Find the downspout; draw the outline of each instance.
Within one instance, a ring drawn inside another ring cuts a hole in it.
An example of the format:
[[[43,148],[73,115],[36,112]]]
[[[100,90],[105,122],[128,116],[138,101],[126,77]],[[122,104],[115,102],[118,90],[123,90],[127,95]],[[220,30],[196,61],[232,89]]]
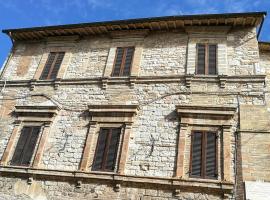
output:
[[[235,139],[235,143],[234,160],[234,171],[235,175],[234,179],[235,177],[234,193],[234,198],[238,197],[237,196],[237,188],[238,184],[237,180],[238,174],[237,165],[238,161],[237,163],[238,153],[238,136],[240,129],[240,105],[239,94],[237,94],[237,107],[238,113],[237,128],[235,134],[234,133]]]
[[[262,21],[259,28],[257,36],[257,40],[259,40],[259,38],[261,31],[264,21],[266,15],[264,13],[262,20]]]
[[[2,66],[1,71],[0,79],[4,78],[3,77],[3,75],[10,60],[13,54],[14,50],[14,40],[12,39],[12,35],[10,31],[9,33],[7,33],[11,41],[12,45],[11,49],[6,60],[5,61]]]

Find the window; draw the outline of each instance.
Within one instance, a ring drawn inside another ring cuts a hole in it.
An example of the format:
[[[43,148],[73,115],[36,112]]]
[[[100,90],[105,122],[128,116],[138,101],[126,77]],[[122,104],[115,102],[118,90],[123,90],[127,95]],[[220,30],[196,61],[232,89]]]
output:
[[[121,128],[101,128],[100,131],[97,143],[94,160],[92,168],[92,170],[97,171],[114,171],[116,162],[117,154],[119,143]]]
[[[217,178],[217,144],[216,133],[212,132],[202,131],[194,131],[192,134],[191,151],[190,172],[190,177],[207,178]]]
[[[212,75],[217,73],[216,67],[217,63],[217,45],[215,44],[197,44],[197,61],[196,74],[203,74],[208,75],[206,74]]]
[[[128,76],[130,75],[131,67],[134,51],[134,47],[118,47],[116,53],[113,70],[112,75],[113,76]]]
[[[61,65],[63,59],[65,54],[65,52],[51,52],[49,55],[44,68],[43,70],[40,78],[41,80],[54,79],[56,78]]]
[[[20,136],[11,161],[11,165],[28,166],[29,166],[33,155],[34,151],[38,138],[41,128],[40,126],[26,126],[22,128]]]

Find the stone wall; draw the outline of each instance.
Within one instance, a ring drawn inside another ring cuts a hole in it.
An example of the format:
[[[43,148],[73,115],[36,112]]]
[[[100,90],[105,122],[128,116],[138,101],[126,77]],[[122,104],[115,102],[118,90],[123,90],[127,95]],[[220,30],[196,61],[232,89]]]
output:
[[[246,81],[240,78],[233,80],[227,80],[225,88],[221,88],[217,77],[195,78],[191,81],[191,86],[187,87],[184,79],[143,81],[135,83],[133,89],[128,82],[117,82],[113,84],[108,84],[106,89],[102,88],[99,82],[92,83],[60,84],[56,90],[51,82],[46,85],[36,85],[32,91],[27,85],[13,86],[7,85],[2,92],[1,97],[0,146],[0,158],[2,156],[14,127],[15,116],[13,111],[15,105],[48,105],[53,104],[59,106],[60,110],[52,123],[40,166],[41,169],[73,172],[79,169],[85,142],[89,127],[90,116],[87,110],[87,105],[104,104],[139,104],[139,110],[132,126],[132,131],[129,143],[128,157],[124,173],[129,176],[172,178],[175,174],[177,148],[180,120],[176,112],[175,105],[212,105],[216,106],[261,105],[265,105],[264,86],[263,81],[256,81],[256,76]],[[121,184],[121,189],[119,193],[113,190],[114,184],[106,182],[83,183],[81,188],[76,188],[75,180],[36,180],[33,185],[28,185],[25,179],[10,178],[4,175],[0,179],[0,199],[20,199],[35,198],[39,193],[41,199],[95,199],[155,199],[166,200],[175,198],[175,190],[166,186],[150,186],[142,184]],[[164,32],[153,32],[144,38],[140,65],[139,76],[156,76],[185,75],[187,68],[187,48],[188,34],[181,32],[168,33]],[[58,46],[73,46],[68,50],[71,56],[65,72],[63,78],[99,78],[103,76],[112,40],[105,36],[88,38]],[[267,64],[263,60],[260,68],[258,49],[255,30],[251,28],[245,29],[230,31],[225,39],[223,47],[228,58],[223,66],[227,66],[227,75],[256,75],[264,73]],[[13,54],[5,69],[2,79],[14,80],[29,80],[33,78],[37,70],[44,51],[48,49],[45,44],[29,43],[19,43],[15,45]],[[190,186],[180,191],[178,199],[223,199],[222,194],[207,190],[201,191]],[[257,162],[257,157],[260,153],[255,150],[249,158],[244,153],[250,152],[250,148],[258,148],[258,142],[262,142],[263,146],[267,148],[268,142],[264,142],[262,136],[258,134],[250,144],[242,148],[243,157],[248,158],[243,163],[243,167],[253,168],[246,161]],[[235,132],[238,127],[238,113],[236,113],[231,122],[230,136],[231,178],[234,182],[235,168]],[[187,141],[185,147],[184,174],[182,178],[188,180],[190,147],[190,138],[192,127],[188,129]],[[95,134],[91,148],[93,154],[98,134]],[[221,161],[219,161],[219,182],[222,175]],[[87,171],[91,171],[91,161]],[[246,134],[247,138],[253,136]],[[220,138],[219,148],[222,144]],[[246,138],[242,138],[244,142]]]

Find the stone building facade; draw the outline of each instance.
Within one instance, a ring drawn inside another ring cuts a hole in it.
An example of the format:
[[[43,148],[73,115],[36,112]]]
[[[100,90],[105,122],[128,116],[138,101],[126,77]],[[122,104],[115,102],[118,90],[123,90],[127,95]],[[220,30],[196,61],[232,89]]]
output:
[[[248,193],[246,184],[262,181],[266,184],[270,182],[270,139],[269,102],[270,44],[266,42],[258,42],[256,29],[262,26],[266,13],[240,13],[238,14],[222,14],[164,17],[34,28],[3,30],[13,40],[13,47],[2,69],[0,101],[1,110],[0,133],[0,199],[110,199],[143,200],[196,199],[243,199]]]

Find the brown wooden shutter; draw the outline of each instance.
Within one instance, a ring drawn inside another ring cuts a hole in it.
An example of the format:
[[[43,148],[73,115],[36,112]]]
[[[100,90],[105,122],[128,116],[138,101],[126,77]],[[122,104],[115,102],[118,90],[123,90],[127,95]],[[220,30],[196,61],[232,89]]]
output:
[[[197,67],[196,71],[197,69],[196,73],[199,74],[205,74],[205,68],[206,62],[205,64],[205,59],[206,53],[205,55],[206,47],[204,44],[197,44]]]
[[[51,68],[54,62],[56,55],[56,54],[57,53],[54,52],[50,53],[47,60],[44,68],[41,75],[40,79],[43,80],[48,79],[48,76]]]
[[[112,76],[120,76],[120,72],[123,59],[124,53],[124,48],[117,48],[115,61],[114,66],[114,67],[113,71]]]
[[[131,67],[134,51],[135,50],[134,47],[118,47],[116,53],[115,61],[114,62],[114,66],[112,74],[112,76],[128,76],[130,75]]]
[[[116,160],[118,147],[119,145],[119,141],[121,130],[121,128],[102,128],[100,131],[97,143],[97,147],[96,148],[94,161],[92,166],[92,170],[97,171],[113,171],[115,167]]]
[[[61,65],[63,59],[65,54],[65,52],[51,52],[48,57],[47,61],[41,75],[40,79],[43,80],[50,79],[54,79],[56,78]]]
[[[209,45],[208,50],[209,51],[208,54],[208,74],[216,74],[216,65],[217,59],[216,61],[217,52],[216,54],[217,49],[217,45]]]
[[[216,156],[216,138],[216,134],[212,132],[207,132],[206,139],[206,147],[205,154],[206,152],[205,159],[206,159],[205,164],[206,164],[205,171],[206,169],[205,173],[206,177],[210,177],[214,178],[217,177],[216,164],[217,163]]]
[[[37,141],[40,130],[40,127],[35,127],[23,127],[22,131],[15,150],[11,163],[12,165],[16,165],[29,166],[30,164],[31,159],[33,155],[34,151]]]
[[[22,158],[23,150],[26,145],[26,143],[28,138],[29,132],[31,135],[31,127],[23,127],[18,141],[16,146],[15,151],[12,158],[11,163],[13,165],[20,165],[21,163]]]
[[[202,133],[200,132],[193,132],[192,137],[192,142],[191,159],[191,176],[196,176],[200,177],[202,174]]]
[[[50,75],[51,76],[47,78],[51,79],[55,79],[56,78],[62,62],[65,54],[65,52],[60,52],[57,54],[57,58],[54,60],[56,60]]]
[[[134,51],[134,47],[128,47],[126,50],[126,54],[124,67],[123,72],[123,76],[129,76],[130,74],[131,67]]]
[[[108,145],[108,149],[105,167],[108,170],[112,170],[113,172],[115,165],[116,159],[118,147],[119,142],[119,138],[121,130],[122,129],[118,128],[116,129],[111,129],[111,134],[110,141]]]
[[[102,169],[103,161],[106,145],[106,141],[109,131],[108,129],[101,129],[99,135],[97,143],[96,151],[95,152],[95,156],[92,168],[92,170],[98,170]]]

